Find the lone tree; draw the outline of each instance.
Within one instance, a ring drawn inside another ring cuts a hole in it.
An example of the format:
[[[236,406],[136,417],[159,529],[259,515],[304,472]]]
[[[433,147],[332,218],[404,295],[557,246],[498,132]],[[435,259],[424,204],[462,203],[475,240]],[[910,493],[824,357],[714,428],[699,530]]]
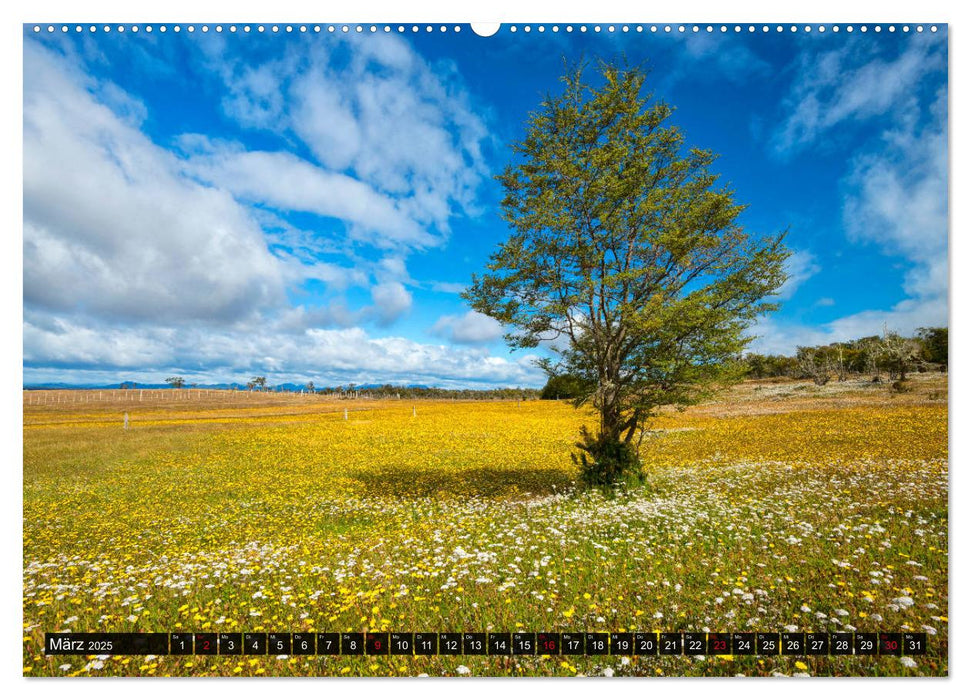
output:
[[[474,277],[464,297],[474,309],[498,320],[512,329],[504,336],[512,348],[535,348],[542,342],[559,356],[540,363],[550,376],[569,374],[585,389],[574,405],[592,404],[599,416],[598,432],[583,431],[574,459],[587,485],[608,485],[642,474],[638,448],[645,422],[663,405],[685,406],[701,400],[719,382],[741,378],[742,366],[736,360],[749,341],[743,332],[758,316],[776,308],[771,296],[785,280],[784,265],[789,253],[782,243],[785,234],[753,240],[736,221],[745,207],[734,202],[732,189],[716,186],[717,176],[708,170],[716,156],[706,150],[685,147],[681,129],[667,123],[674,109],[644,93],[645,72],[601,63],[599,87],[585,84],[582,65],[567,72],[563,94],[546,98],[527,121],[525,139],[512,148],[521,157],[498,177],[505,191],[501,213],[513,231],[492,255],[485,274]]]
[[[172,387],[177,389],[181,388],[185,386],[185,379],[180,376],[174,376],[166,379],[165,381]]]
[[[265,376],[255,376],[247,383],[247,387],[252,390],[254,389],[258,391],[265,391],[267,387],[267,380]]]

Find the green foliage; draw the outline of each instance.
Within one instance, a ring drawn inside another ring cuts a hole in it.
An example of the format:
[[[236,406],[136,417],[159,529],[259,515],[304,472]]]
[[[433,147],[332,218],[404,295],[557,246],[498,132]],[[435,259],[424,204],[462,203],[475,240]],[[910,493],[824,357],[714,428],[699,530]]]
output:
[[[919,328],[916,337],[906,337],[893,331],[885,331],[882,336],[869,336],[849,341],[824,345],[799,347],[794,356],[747,353],[741,359],[747,376],[756,379],[778,377],[813,380],[822,384],[834,375],[841,381],[853,374],[878,377],[882,371],[892,378],[905,378],[908,371],[925,371],[935,365],[945,371],[947,366],[948,348],[948,328]]]
[[[795,377],[798,373],[798,358],[781,355],[763,355],[756,353],[747,353],[742,360],[746,367],[746,375],[757,379],[777,377]]]
[[[486,273],[475,277],[463,296],[473,308],[512,328],[505,338],[513,348],[533,348],[548,342],[557,350],[558,362],[546,365],[547,372],[577,377],[586,389],[577,403],[591,403],[600,415],[599,437],[587,445],[597,469],[608,470],[618,441],[629,446],[638,430],[661,404],[689,405],[707,397],[718,383],[740,379],[744,368],[735,360],[750,340],[744,332],[758,316],[777,308],[771,296],[785,280],[783,235],[754,240],[736,221],[744,208],[709,169],[716,157],[711,151],[687,147],[681,129],[669,123],[673,108],[644,94],[645,72],[602,63],[597,86],[585,83],[582,66],[567,72],[562,95],[547,97],[529,118],[524,139],[512,148],[519,158],[498,177],[505,190],[502,212],[513,233],[491,257]]]
[[[371,386],[364,389],[359,389],[357,394],[343,386],[319,388],[316,393],[342,398],[356,398],[365,397],[377,399],[442,399],[465,400],[534,400],[539,398],[541,392],[534,388],[460,389],[448,389],[436,387],[412,386],[398,386],[387,384],[379,386]]]
[[[948,327],[928,327],[926,328],[918,328],[917,338],[921,344],[922,357],[929,362],[946,366],[948,363]]]
[[[265,376],[254,376],[247,384],[247,388],[251,390],[264,391],[267,389],[267,380]]]
[[[581,399],[589,394],[589,388],[581,378],[567,374],[552,374],[540,393],[540,398],[545,400],[568,399]]]
[[[166,379],[165,381],[171,386],[176,389],[181,388],[185,386],[185,379],[180,376],[174,376]]]
[[[920,358],[921,347],[919,342],[912,338],[907,338],[894,331],[885,331],[877,346],[881,366],[887,368],[891,380],[906,381],[906,374]]]
[[[580,469],[580,483],[587,487],[596,487],[613,488],[621,484],[632,484],[641,482],[644,476],[639,456],[634,445],[604,433],[594,435],[584,427],[581,430],[581,438],[575,445],[580,451],[571,455],[574,464]]]

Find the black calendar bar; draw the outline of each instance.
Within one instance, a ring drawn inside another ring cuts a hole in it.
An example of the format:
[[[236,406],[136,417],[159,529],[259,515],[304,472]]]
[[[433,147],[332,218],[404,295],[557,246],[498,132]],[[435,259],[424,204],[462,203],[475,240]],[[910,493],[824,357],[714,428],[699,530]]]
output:
[[[927,654],[927,633],[864,632],[848,633],[790,632],[709,632],[622,632],[519,632],[462,633],[441,632],[295,633],[46,633],[44,652],[48,655],[253,655],[264,656],[315,655],[408,656],[439,655],[638,656],[642,655],[793,656],[847,655],[866,656],[911,656]]]
[[[169,634],[159,633],[134,634],[130,633],[75,633],[47,633],[45,637],[45,654],[50,655],[164,655],[169,653]]]

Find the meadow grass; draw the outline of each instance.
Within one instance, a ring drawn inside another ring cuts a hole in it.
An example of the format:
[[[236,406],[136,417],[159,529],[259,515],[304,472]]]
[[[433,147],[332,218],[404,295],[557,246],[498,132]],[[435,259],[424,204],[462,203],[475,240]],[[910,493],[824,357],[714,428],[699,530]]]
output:
[[[862,384],[830,387],[747,383],[714,402],[685,412],[663,411],[641,443],[647,482],[613,496],[575,490],[570,452],[588,413],[561,402],[344,401],[238,399],[139,405],[112,401],[24,406],[24,673],[28,675],[736,675],[947,675],[948,545],[947,403],[945,379],[918,378],[918,390],[900,396]],[[41,652],[46,631],[786,631],[927,631],[930,654],[905,660],[889,657],[273,657],[45,657]],[[130,412],[131,429],[122,430],[122,410]]]

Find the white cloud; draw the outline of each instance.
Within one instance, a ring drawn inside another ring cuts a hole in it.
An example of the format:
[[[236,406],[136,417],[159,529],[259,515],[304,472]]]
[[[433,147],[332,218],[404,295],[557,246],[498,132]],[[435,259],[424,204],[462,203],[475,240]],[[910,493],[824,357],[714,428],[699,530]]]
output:
[[[751,331],[750,335],[755,337],[750,347],[752,351],[768,354],[792,354],[798,346],[804,346],[844,342],[873,335],[880,335],[885,328],[911,336],[921,327],[948,326],[947,306],[936,299],[905,299],[885,310],[868,310],[838,318],[830,322],[812,326],[763,318]]]
[[[741,82],[755,75],[762,75],[769,71],[770,67],[768,63],[760,58],[736,37],[713,33],[691,33],[684,38],[685,56],[695,63],[706,66],[732,82]]]
[[[862,310],[813,327],[764,318],[751,332],[757,337],[751,348],[759,352],[792,353],[797,346],[846,341],[883,332],[884,327],[909,335],[919,327],[948,325],[948,251],[947,126],[946,93],[941,91],[929,109],[922,109],[914,88],[927,73],[944,68],[942,55],[925,39],[913,36],[898,57],[891,61],[860,54],[861,44],[849,41],[842,50],[803,57],[801,78],[789,99],[790,116],[775,134],[774,147],[782,153],[804,146],[848,121],[893,114],[892,126],[850,159],[850,170],[841,182],[844,228],[850,242],[876,244],[885,254],[897,257],[908,266],[902,291],[907,296],[885,309]],[[866,249],[850,250],[843,254],[865,256]],[[818,299],[817,306],[832,306],[831,298]],[[849,291],[866,280],[854,279],[848,287]]]
[[[444,242],[453,214],[474,212],[475,189],[486,171],[479,145],[488,136],[459,81],[447,66],[429,67],[401,40],[369,37],[367,43],[344,42],[342,59],[311,51],[295,56],[302,69],[287,72],[283,60],[253,71],[234,65],[240,85],[223,103],[227,112],[249,126],[276,130],[282,150],[247,150],[240,144],[193,133],[177,139],[179,151],[165,150],[140,130],[150,116],[144,103],[110,83],[85,75],[79,55],[66,59],[31,40],[24,42],[24,364],[27,381],[114,381],[120,372],[139,381],[155,381],[175,371],[204,382],[263,373],[285,379],[302,375],[332,382],[393,381],[485,386],[538,383],[543,379],[527,358],[502,359],[479,350],[420,344],[402,337],[374,338],[356,324],[389,325],[412,309],[411,280],[405,262],[410,251]],[[314,307],[298,304],[306,283],[324,283],[331,302]],[[337,106],[311,100],[311,80],[329,78]],[[342,295],[350,287],[368,288],[372,303],[350,309]],[[288,219],[293,210],[327,217],[311,230]],[[215,66],[225,59],[215,47],[206,57]],[[344,102],[353,126],[340,122]],[[339,132],[357,128],[361,140]]]
[[[785,269],[788,278],[779,289],[775,296],[780,300],[789,300],[796,291],[802,284],[821,270],[820,266],[816,263],[815,258],[809,251],[797,250],[792,253],[786,262]]]
[[[377,191],[362,181],[338,172],[330,172],[286,152],[244,151],[238,148],[220,148],[190,156],[185,166],[187,172],[207,183],[225,189],[242,201],[268,205],[280,210],[309,212],[344,221],[351,236],[380,247],[394,246],[421,247],[434,244],[438,241],[407,213],[394,198]]]
[[[204,325],[139,329],[117,326],[93,327],[89,324],[72,324],[41,317],[25,320],[25,377],[28,382],[53,381],[117,381],[119,377],[144,382],[158,382],[175,372],[202,382],[237,381],[262,373],[277,383],[306,377],[321,384],[389,382],[434,384],[444,386],[540,386],[544,380],[542,372],[535,367],[532,357],[497,357],[482,349],[424,344],[400,337],[373,338],[360,328],[336,329],[302,329],[291,332],[280,323],[217,329]]]
[[[373,287],[371,291],[373,303],[373,313],[381,325],[389,325],[410,310],[412,305],[412,296],[400,282],[384,282]]]
[[[912,120],[884,135],[885,145],[881,150],[859,156],[844,184],[844,223],[851,240],[877,243],[886,253],[904,256],[916,266],[907,274],[905,289],[912,296],[921,298],[946,297],[948,285],[948,192],[947,185],[948,169],[946,95],[942,92],[933,106],[927,125],[919,129]]]
[[[908,335],[913,334],[918,327],[948,326],[947,304],[936,298],[929,299],[906,299],[894,305],[889,311],[875,310],[868,310],[837,319],[827,325],[835,340],[857,338],[881,333],[884,327]]]
[[[230,322],[278,305],[283,299],[284,285],[280,265],[267,248],[260,228],[245,209],[224,192],[182,178],[178,160],[91,96],[105,89],[30,40],[24,45],[24,303],[67,313],[78,311],[134,320],[196,318]],[[116,87],[113,102],[124,101]]]
[[[393,199],[398,230],[385,230],[392,222],[365,222],[376,236],[387,236],[384,245],[423,247],[441,242],[449,231],[449,218],[458,211],[473,212],[475,191],[487,172],[481,149],[489,134],[453,69],[444,64],[430,66],[397,35],[329,37],[328,45],[291,42],[285,56],[256,66],[225,61],[223,75],[231,95],[224,103],[225,112],[244,126],[267,130],[303,142],[320,166],[318,174],[308,169],[309,163],[275,157],[269,168],[263,167],[269,153],[245,168],[245,193],[249,197],[305,208],[318,201],[320,191],[330,190],[332,195],[317,205],[326,216],[330,206],[358,206],[363,214],[379,215],[388,208],[372,212],[372,203],[380,194]],[[275,177],[284,168],[297,169],[287,181],[293,185],[282,189]],[[349,183],[323,177],[327,173],[339,173],[363,186],[352,192]],[[239,182],[241,164],[234,163],[232,173]],[[298,193],[289,198],[283,195],[293,187]]]
[[[326,305],[309,307],[299,306],[286,309],[275,315],[272,323],[273,327],[282,332],[301,332],[308,329],[337,328],[350,328],[362,323],[368,314],[368,308],[358,309],[350,309],[343,300],[338,299]]]
[[[459,294],[465,291],[467,287],[467,285],[463,283],[458,283],[437,281],[431,283],[430,287],[433,291],[452,294]]]
[[[502,337],[503,333],[503,326],[493,318],[475,311],[470,311],[462,315],[447,315],[440,317],[433,327],[431,332],[448,339],[455,343],[473,345],[491,343]]]
[[[887,60],[872,56],[867,49],[868,45],[864,39],[849,40],[839,49],[827,52],[807,51],[800,58],[797,68],[798,77],[785,104],[788,115],[772,135],[772,145],[776,153],[785,154],[806,146],[842,123],[881,115],[892,109],[900,113],[917,109],[914,88],[928,72],[944,68],[944,59],[929,37],[915,35],[907,40],[906,48],[895,59]]]
[[[224,112],[242,123],[256,127],[269,129],[275,127],[283,117],[285,109],[285,100],[276,65],[272,63],[260,63],[242,71],[235,72],[227,82],[228,93],[223,99],[222,104]],[[218,56],[209,57],[225,71],[232,72],[232,67],[223,65]],[[225,43],[218,46],[219,53],[225,50]],[[296,65],[290,65],[291,70],[296,70]]]
[[[52,317],[24,319],[24,364],[37,362],[56,367],[100,367],[141,367],[166,366],[175,360],[169,347],[175,333],[170,329],[160,331],[138,332],[125,328],[105,328],[79,324]]]
[[[845,341],[882,333],[884,327],[909,335],[921,327],[948,325],[948,242],[947,153],[945,98],[943,93],[931,108],[925,125],[920,129],[911,121],[884,134],[883,149],[862,154],[856,158],[850,174],[844,181],[844,224],[851,241],[875,243],[886,253],[902,258],[910,267],[905,276],[903,291],[907,296],[888,308],[867,310],[841,317],[815,327],[764,319],[752,331],[757,337],[751,349],[761,352],[789,354],[798,346]],[[818,306],[832,306],[832,299],[817,300]],[[852,285],[863,284],[863,280],[853,280]],[[865,255],[850,250],[847,254]]]

